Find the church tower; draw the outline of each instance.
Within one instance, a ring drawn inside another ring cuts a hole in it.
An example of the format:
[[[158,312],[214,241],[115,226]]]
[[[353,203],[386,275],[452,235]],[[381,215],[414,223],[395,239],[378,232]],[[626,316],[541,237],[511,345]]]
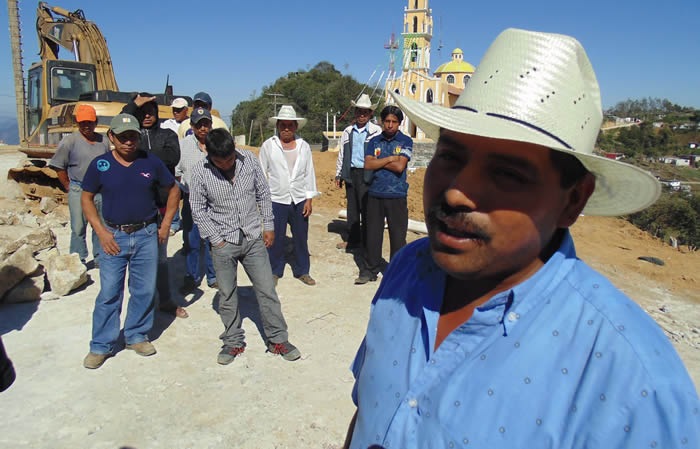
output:
[[[408,0],[408,6],[404,8],[403,43],[403,71],[415,70],[423,73],[429,76],[430,66],[430,43],[432,38],[433,22],[430,9],[428,7],[428,0]]]

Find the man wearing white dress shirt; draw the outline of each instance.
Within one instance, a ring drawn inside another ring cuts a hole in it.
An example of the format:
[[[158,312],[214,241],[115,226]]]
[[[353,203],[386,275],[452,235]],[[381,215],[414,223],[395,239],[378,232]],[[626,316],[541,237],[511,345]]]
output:
[[[277,116],[269,119],[271,125],[276,126],[279,136],[274,136],[266,140],[261,147],[259,157],[262,168],[267,177],[271,193],[274,221],[275,241],[268,249],[273,276],[276,284],[279,278],[283,276],[285,264],[284,249],[284,240],[287,224],[290,225],[294,247],[295,258],[292,267],[293,275],[307,285],[316,285],[315,280],[309,275],[310,265],[308,246],[308,218],[312,211],[312,198],[318,195],[310,146],[304,139],[295,135],[295,132],[306,124],[306,119],[297,116],[292,106],[283,105]]]

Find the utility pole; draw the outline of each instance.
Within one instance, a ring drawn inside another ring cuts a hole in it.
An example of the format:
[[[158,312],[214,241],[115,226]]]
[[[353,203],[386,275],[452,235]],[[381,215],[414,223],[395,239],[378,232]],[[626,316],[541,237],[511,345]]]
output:
[[[274,103],[273,101],[274,107],[274,115],[272,116],[277,116],[277,108],[276,110],[277,104],[277,99],[278,97],[282,97],[284,96],[283,94],[275,93],[268,93],[267,96],[272,96],[274,99]]]
[[[13,66],[13,70],[15,89],[17,120],[20,144],[26,139],[25,129],[26,125],[25,120],[26,116],[25,105],[25,88],[22,63],[21,36],[21,32],[19,20],[19,13],[18,0],[8,0],[8,14]]]

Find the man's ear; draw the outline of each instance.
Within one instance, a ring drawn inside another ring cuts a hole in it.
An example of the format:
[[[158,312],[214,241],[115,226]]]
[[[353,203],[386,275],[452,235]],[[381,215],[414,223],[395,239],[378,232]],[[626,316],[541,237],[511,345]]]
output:
[[[589,172],[578,182],[573,186],[569,188],[566,197],[567,203],[562,212],[558,222],[558,228],[567,228],[571,226],[575,223],[595,189],[595,176]]]

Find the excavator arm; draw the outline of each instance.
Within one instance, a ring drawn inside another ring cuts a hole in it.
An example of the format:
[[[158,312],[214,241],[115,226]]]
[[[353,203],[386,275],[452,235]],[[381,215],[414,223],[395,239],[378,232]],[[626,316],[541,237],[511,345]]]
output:
[[[38,36],[39,52],[42,60],[59,59],[58,54],[60,46],[72,52],[76,61],[93,64],[96,68],[96,74],[97,90],[119,91],[115,77],[111,59],[106,42],[101,32],[95,23],[85,19],[83,11],[79,9],[71,13],[60,7],[51,6],[44,2],[40,2],[37,9],[37,19],[36,28]]]

